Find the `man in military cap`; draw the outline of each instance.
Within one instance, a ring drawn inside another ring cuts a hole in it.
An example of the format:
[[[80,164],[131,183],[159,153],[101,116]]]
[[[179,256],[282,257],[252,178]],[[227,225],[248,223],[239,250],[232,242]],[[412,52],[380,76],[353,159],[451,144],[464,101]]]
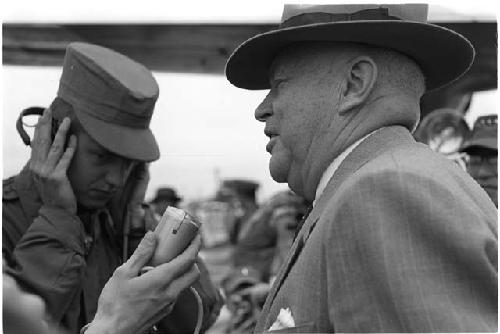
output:
[[[163,187],[158,189],[154,198],[151,202],[156,214],[161,217],[168,206],[178,207],[178,205],[182,198],[178,196],[175,190],[169,187]]]
[[[488,194],[498,208],[498,201],[497,193],[498,183],[498,167],[497,160],[498,156],[497,143],[498,136],[497,131],[497,115],[488,115],[479,117],[475,122],[472,133],[471,138],[463,144],[461,151],[467,153],[468,157],[466,161],[467,170],[471,176],[475,179]]]
[[[127,57],[106,48],[84,43],[71,43],[67,48],[57,96],[38,122],[32,142],[30,159],[20,174],[3,181],[2,251],[7,264],[7,272],[23,287],[43,298],[52,321],[72,333],[78,333],[81,327],[93,320],[101,291],[115,270],[133,251],[129,246],[134,240],[140,240],[145,232],[143,200],[149,179],[147,163],[159,159],[159,148],[149,126],[159,91],[158,85],[149,70]],[[173,269],[173,277],[182,277],[193,274],[193,265],[186,267],[187,262]],[[131,300],[125,307],[138,307]],[[176,296],[187,286],[179,286]]]
[[[266,148],[271,155],[269,169],[274,181],[286,183],[297,194],[313,204],[312,210],[301,227],[269,293],[255,331],[259,333],[279,329],[283,332],[488,332],[497,330],[497,210],[486,194],[462,168],[421,144],[416,143],[411,134],[419,119],[421,97],[423,93],[453,81],[468,69],[474,59],[474,49],[464,37],[448,29],[427,23],[427,6],[422,4],[340,5],[286,5],[279,28],[250,38],[237,48],[226,63],[226,76],[231,83],[245,89],[271,89],[255,112],[255,119],[265,123],[264,133],[271,139]]]

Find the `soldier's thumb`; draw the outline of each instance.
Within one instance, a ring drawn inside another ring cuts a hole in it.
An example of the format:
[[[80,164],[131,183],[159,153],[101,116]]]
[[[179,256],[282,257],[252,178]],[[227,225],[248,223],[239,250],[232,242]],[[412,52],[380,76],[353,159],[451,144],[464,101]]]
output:
[[[130,270],[134,276],[138,274],[142,268],[148,263],[152,256],[156,247],[156,235],[152,231],[148,231],[145,235],[132,255],[127,262]]]

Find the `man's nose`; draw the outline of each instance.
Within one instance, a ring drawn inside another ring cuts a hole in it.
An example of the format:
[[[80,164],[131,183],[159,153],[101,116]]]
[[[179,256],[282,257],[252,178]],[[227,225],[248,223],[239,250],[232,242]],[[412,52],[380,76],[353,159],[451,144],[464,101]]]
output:
[[[265,122],[267,118],[271,116],[273,112],[272,109],[271,96],[271,92],[269,92],[265,98],[259,105],[256,109],[255,112],[255,119],[261,122]]]
[[[123,164],[116,162],[109,166],[105,178],[106,183],[110,186],[114,188],[117,188],[122,186],[124,182],[125,178],[125,169],[123,165]]]

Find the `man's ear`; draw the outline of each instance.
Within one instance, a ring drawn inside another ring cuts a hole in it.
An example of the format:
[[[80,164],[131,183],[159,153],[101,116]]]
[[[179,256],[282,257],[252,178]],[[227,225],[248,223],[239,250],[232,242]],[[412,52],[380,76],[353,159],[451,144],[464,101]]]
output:
[[[376,64],[371,57],[365,56],[358,56],[350,61],[347,65],[347,69],[339,106],[339,114],[345,113],[360,105],[365,102],[372,91],[378,76],[378,69]]]

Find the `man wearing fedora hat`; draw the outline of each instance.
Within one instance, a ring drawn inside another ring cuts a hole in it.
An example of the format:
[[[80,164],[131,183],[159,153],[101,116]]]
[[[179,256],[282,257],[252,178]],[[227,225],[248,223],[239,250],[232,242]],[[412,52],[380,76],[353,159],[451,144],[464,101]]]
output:
[[[427,6],[420,4],[395,5],[353,5],[285,6],[281,27],[249,39],[237,48],[226,63],[226,76],[237,88],[271,90],[255,112],[256,119],[265,123],[265,133],[270,139],[266,149],[271,155],[269,169],[274,180],[287,183],[294,192],[313,203],[312,210],[301,227],[267,298],[256,332],[279,330],[286,332],[436,332],[497,331],[497,211],[487,195],[460,167],[415,141],[411,134],[418,122],[420,111],[419,101],[423,93],[453,81],[468,69],[474,59],[474,50],[466,39],[450,30],[427,23]]]
[[[178,205],[182,198],[178,196],[177,192],[173,188],[167,187],[160,187],[157,191],[155,196],[151,203],[155,211],[155,213],[161,217],[168,206],[178,207]]]
[[[113,274],[113,284],[104,298],[105,312],[119,310],[115,316],[124,318],[116,329],[133,327],[145,322],[135,319],[142,316],[148,319],[156,315],[157,320],[169,313],[178,295],[200,275],[190,256],[181,257],[171,268],[169,275],[156,274],[164,278],[160,287],[152,274],[141,277],[142,283],[127,284],[127,280],[140,270],[133,265],[118,267],[133,251],[132,244],[144,237],[145,230],[143,201],[149,178],[147,163],[159,159],[158,146],[149,126],[159,91],[158,86],[149,69],[125,56],[103,47],[84,43],[72,43],[67,47],[57,96],[38,122],[31,145],[31,158],[20,174],[3,181],[2,252],[7,265],[6,273],[15,279],[25,289],[40,296],[44,300],[51,321],[72,333],[78,333],[83,326],[92,321],[97,310],[99,296],[104,286]],[[208,289],[198,291],[204,300],[205,326],[210,320],[213,301],[208,299]],[[147,252],[143,248],[131,263],[146,263],[143,258]],[[150,250],[155,245],[150,235],[143,246]],[[197,237],[190,248],[196,254],[201,241]],[[167,289],[171,291],[169,298],[153,292]],[[127,305],[116,305],[120,301],[127,301]],[[177,319],[180,329],[184,319]],[[164,306],[156,310],[152,305]]]

